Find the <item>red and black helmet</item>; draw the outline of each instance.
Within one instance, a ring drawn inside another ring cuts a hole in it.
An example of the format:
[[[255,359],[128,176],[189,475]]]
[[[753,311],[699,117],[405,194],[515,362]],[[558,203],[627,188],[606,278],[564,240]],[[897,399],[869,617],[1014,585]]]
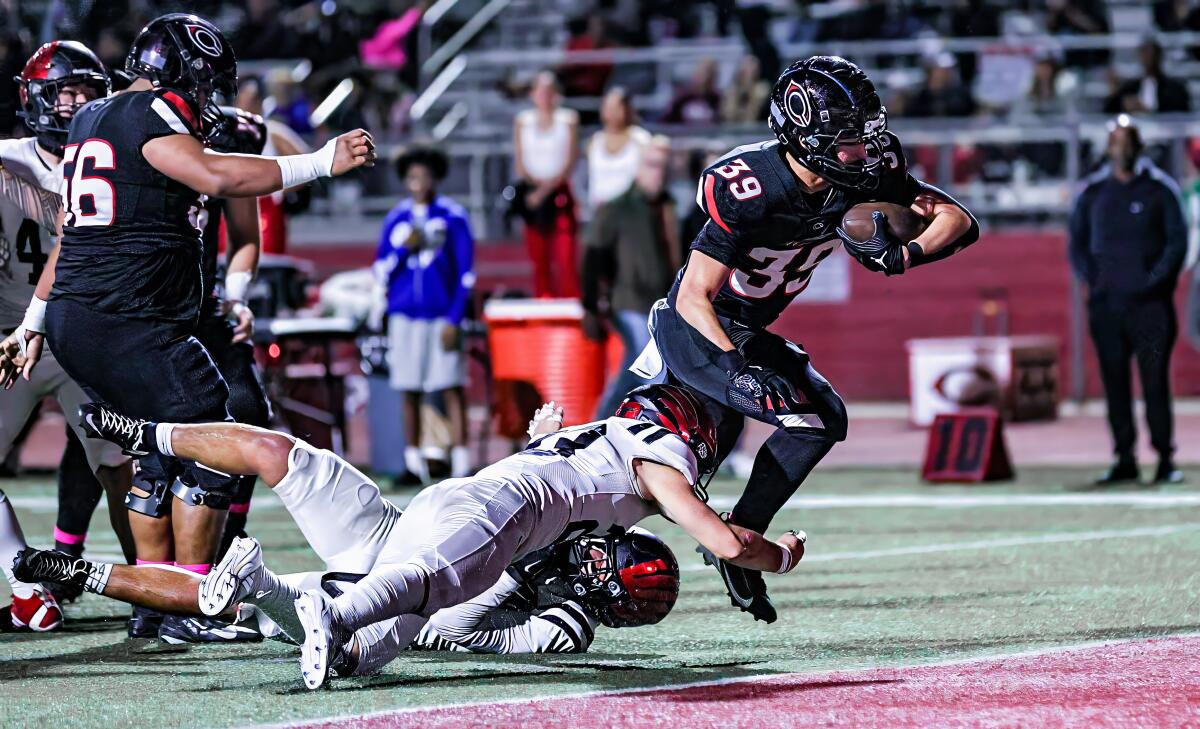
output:
[[[680,573],[677,561],[669,547],[658,537],[646,530],[633,527],[626,531],[602,537],[591,535],[579,537],[570,544],[565,570],[565,581],[576,599],[604,625],[615,628],[651,625],[660,622],[670,611],[678,598]]]
[[[73,100],[66,104],[60,104],[60,93],[65,86],[78,84],[89,87],[94,93],[93,98],[105,97],[110,93],[111,83],[107,70],[102,62],[87,46],[75,41],[54,41],[43,45],[30,57],[19,76],[14,79],[18,85],[21,109],[18,113],[38,139],[40,145],[48,151],[60,155],[66,141],[71,119],[81,104]]]
[[[150,79],[155,85],[188,94],[201,108],[205,138],[220,131],[222,116],[219,108],[222,98],[231,101],[237,92],[237,63],[233,49],[219,29],[212,23],[196,15],[181,13],[173,13],[158,17],[147,24],[134,40],[126,57],[125,70],[129,75]]]
[[[717,451],[717,436],[715,424],[711,416],[695,394],[681,386],[659,384],[644,386],[630,391],[617,408],[615,416],[647,421],[663,427],[679,436],[689,447],[696,457],[699,475],[711,474],[718,466]]]

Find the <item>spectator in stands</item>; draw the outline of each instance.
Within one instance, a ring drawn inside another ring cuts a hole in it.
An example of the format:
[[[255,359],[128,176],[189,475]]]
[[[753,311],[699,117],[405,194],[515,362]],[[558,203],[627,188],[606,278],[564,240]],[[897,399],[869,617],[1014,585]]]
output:
[[[642,149],[650,139],[649,132],[634,123],[636,118],[631,99],[627,91],[620,87],[612,88],[604,97],[600,109],[602,128],[589,139],[586,151],[588,178],[588,204],[593,211],[630,188],[637,173]]]
[[[670,287],[675,271],[681,266],[674,205],[666,189],[666,173],[669,162],[670,144],[664,137],[655,137],[643,151],[634,184],[622,194],[599,209],[588,230],[582,268],[584,320],[584,331],[590,337],[602,342],[604,335],[601,319],[606,319],[622,341],[625,353],[621,371],[608,385],[596,411],[596,418],[608,418],[628,391],[642,383],[628,368],[650,339],[647,321],[652,306]]]
[[[696,67],[690,82],[677,90],[668,108],[661,119],[662,123],[692,126],[706,126],[715,124],[719,120],[720,94],[717,89],[717,65],[714,59],[704,59]]]
[[[1104,35],[1110,32],[1104,0],[1047,0],[1046,4],[1045,25],[1047,32],[1056,36],[1081,35]],[[1108,49],[1080,49],[1066,51],[1065,64],[1069,67],[1087,66],[1092,67],[1106,65],[1109,59]]]
[[[1188,233],[1177,184],[1141,154],[1143,147],[1139,129],[1123,114],[1110,127],[1107,164],[1090,177],[1076,202],[1070,223],[1070,258],[1076,274],[1087,287],[1090,331],[1100,364],[1116,461],[1096,483],[1106,485],[1140,479],[1135,457],[1136,433],[1133,412],[1130,359],[1137,360],[1152,445],[1160,456],[1154,483],[1178,483],[1183,477],[1174,464],[1173,418],[1169,383],[1170,355],[1178,332],[1173,296],[1187,251]]]
[[[603,94],[613,71],[612,61],[588,61],[588,62],[566,64],[559,69],[558,75],[561,80],[564,95],[571,97],[598,97]],[[565,51],[594,51],[612,48],[616,45],[609,39],[606,20],[603,15],[593,12],[587,16],[582,32],[572,33],[565,47]]]
[[[405,456],[406,469],[424,482],[429,480],[428,468],[421,451],[421,405],[425,394],[442,393],[451,426],[451,476],[460,477],[470,474],[464,387],[467,381],[467,362],[463,349],[461,323],[469,314],[473,281],[473,240],[466,212],[457,202],[437,194],[436,188],[447,172],[447,157],[434,149],[416,148],[397,158],[396,169],[410,194],[386,216],[374,267],[378,283],[386,295],[390,377],[392,386],[404,393],[403,415],[406,441]]]
[[[550,71],[542,71],[535,77],[529,94],[534,107],[519,112],[514,121],[514,162],[521,189],[527,249],[534,267],[534,294],[538,297],[578,297],[576,204],[569,180],[578,159],[578,116],[574,111],[560,107],[560,96],[556,78]]]
[[[1118,86],[1105,102],[1105,113],[1156,113],[1185,112],[1190,110],[1190,98],[1186,85],[1167,76],[1162,69],[1162,48],[1153,38],[1146,38],[1139,48],[1139,58],[1143,71],[1141,78],[1128,80]]]
[[[969,89],[959,78],[956,60],[951,53],[939,53],[925,67],[926,76],[923,84],[904,104],[905,115],[912,117],[962,117],[974,114],[976,105]]]
[[[761,77],[759,60],[751,54],[743,57],[738,66],[733,79],[721,97],[720,117],[722,122],[728,124],[761,124],[767,115],[767,107],[770,90],[770,84]]]

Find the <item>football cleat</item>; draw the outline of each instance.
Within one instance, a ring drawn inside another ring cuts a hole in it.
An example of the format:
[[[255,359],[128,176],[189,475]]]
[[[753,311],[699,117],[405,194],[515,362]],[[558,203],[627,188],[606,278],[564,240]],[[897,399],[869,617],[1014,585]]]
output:
[[[149,421],[127,417],[99,404],[86,403],[80,406],[78,413],[81,426],[90,438],[106,440],[120,446],[125,454],[136,457],[148,455],[151,451],[145,437],[148,427],[152,428],[154,424]]]
[[[157,637],[163,642],[174,645],[186,643],[220,643],[261,641],[263,637],[259,632],[243,626],[227,623],[208,617],[191,617],[172,615],[164,615]]]
[[[13,574],[17,580],[30,583],[41,583],[46,582],[82,585],[88,576],[88,564],[86,560],[53,550],[42,550],[27,548],[18,553],[12,568]]]
[[[332,603],[322,590],[308,590],[296,599],[294,604],[303,632],[302,654],[300,663],[302,676],[307,689],[316,690],[325,684],[334,666],[346,663],[345,649],[349,636],[337,626],[332,613]]]
[[[706,564],[715,566],[724,581],[731,604],[744,612],[748,612],[756,619],[770,624],[777,620],[777,612],[766,592],[766,586],[760,571],[742,568],[720,559],[701,545],[696,551],[702,555]]]
[[[155,610],[134,605],[131,615],[126,624],[128,637],[135,639],[157,639],[164,619],[164,614]]]
[[[14,628],[25,628],[37,632],[46,632],[58,628],[63,623],[63,615],[60,607],[52,594],[40,585],[33,585],[34,594],[28,598],[21,598],[14,596],[10,610],[11,622]]]
[[[231,544],[225,555],[212,571],[201,580],[198,593],[199,606],[204,615],[215,616],[227,611],[252,590],[255,582],[252,578],[253,574],[263,568],[261,547],[257,540],[250,538],[237,538]]]

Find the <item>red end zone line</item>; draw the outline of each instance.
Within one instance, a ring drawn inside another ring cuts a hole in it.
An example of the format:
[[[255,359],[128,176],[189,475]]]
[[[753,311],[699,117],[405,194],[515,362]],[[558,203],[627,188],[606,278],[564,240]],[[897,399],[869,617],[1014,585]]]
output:
[[[1000,725],[1175,726],[1200,723],[1200,671],[1196,670],[1196,656],[1200,654],[1200,634],[1085,645],[926,665],[822,673],[769,675],[698,683],[681,686],[594,693],[544,699],[506,701],[410,710],[397,710],[297,725],[308,727],[366,726],[374,729],[401,727],[433,728],[563,726],[645,727],[667,724],[676,727],[818,725],[907,727]]]

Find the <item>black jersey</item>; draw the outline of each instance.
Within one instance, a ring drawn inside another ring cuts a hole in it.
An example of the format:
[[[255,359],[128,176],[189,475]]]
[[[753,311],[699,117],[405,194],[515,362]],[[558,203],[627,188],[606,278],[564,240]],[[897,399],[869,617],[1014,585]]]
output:
[[[773,140],[737,147],[705,170],[700,179],[696,201],[709,218],[690,247],[734,269],[712,303],[718,314],[754,327],[765,327],[774,321],[793,299],[807,287],[814,268],[842,244],[835,231],[847,209],[863,201],[885,201],[910,206],[920,191],[919,184],[909,173],[898,139],[889,132],[880,136],[869,151],[882,157],[884,170],[878,187],[870,193],[832,186],[815,194],[806,193],[789,167],[779,143]],[[677,276],[668,298],[673,306],[686,265]]]
[[[267,140],[267,127],[261,116],[232,107],[221,107],[223,125],[221,130],[211,138],[210,147],[218,152],[261,155]],[[200,219],[202,234],[202,269],[206,290],[206,307],[212,307],[218,294],[217,288],[220,283],[217,279],[219,239],[219,229],[225,206],[223,198],[210,198],[203,194],[200,198],[203,209]]]
[[[170,321],[187,321],[196,317],[202,294],[200,234],[197,225],[199,193],[157,171],[142,155],[142,145],[153,139],[178,133],[200,137],[199,112],[190,98],[171,90],[157,89],[120,94],[93,102],[76,112],[64,151],[64,229],[52,298],[70,298],[100,311],[131,317]]]

